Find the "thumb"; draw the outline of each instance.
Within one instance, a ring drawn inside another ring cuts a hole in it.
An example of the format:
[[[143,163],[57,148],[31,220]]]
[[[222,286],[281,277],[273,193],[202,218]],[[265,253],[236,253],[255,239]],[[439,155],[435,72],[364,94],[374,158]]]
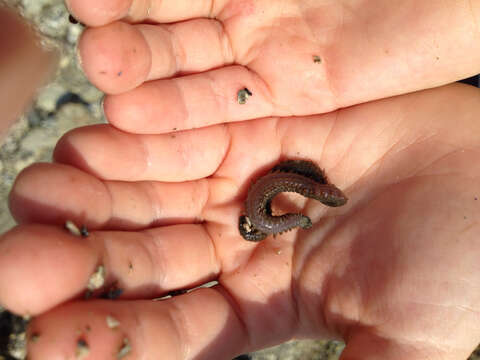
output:
[[[3,6],[0,0],[0,29],[2,33],[12,35],[0,37],[0,107],[2,115],[0,121],[0,144],[7,131],[8,127],[19,117],[33,97],[37,88],[44,84],[54,72],[56,63],[56,52],[44,47],[33,29],[13,10]]]

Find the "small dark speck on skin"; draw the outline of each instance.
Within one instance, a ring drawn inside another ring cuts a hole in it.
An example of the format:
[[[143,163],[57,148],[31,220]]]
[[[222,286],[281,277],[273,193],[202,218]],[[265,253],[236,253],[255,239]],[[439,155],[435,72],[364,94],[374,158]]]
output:
[[[114,283],[106,292],[101,295],[101,298],[112,300],[114,300],[120,297],[124,291],[124,290],[118,287],[116,283]]]
[[[123,289],[115,288],[110,290],[107,295],[108,297],[108,299],[113,300],[119,298],[123,292]]]
[[[478,197],[475,197],[474,200],[477,201],[478,199]]]
[[[83,346],[87,346],[87,342],[82,338],[78,340],[77,343],[78,345]]]
[[[76,354],[76,359],[84,359],[89,356],[90,350],[88,344],[85,340],[81,338],[82,339],[77,340]]]
[[[174,126],[173,131],[176,131],[178,129],[175,127]]]
[[[467,216],[464,216],[465,221],[467,218]]]
[[[120,70],[117,74],[117,76],[120,76],[118,77],[122,76],[123,72],[121,71]]]
[[[105,71],[100,71],[101,76],[102,75],[106,75],[108,73]]]
[[[82,237],[87,237],[89,236],[89,232],[86,226],[84,225],[82,225],[81,229],[80,227],[80,232]]]
[[[173,139],[175,139],[177,137],[174,135],[169,136]]]
[[[167,294],[173,297],[181,295],[186,294],[188,291],[184,289],[180,289],[176,290],[172,290]]]
[[[313,58],[314,63],[318,64],[322,62],[321,58],[317,55],[314,55]]]

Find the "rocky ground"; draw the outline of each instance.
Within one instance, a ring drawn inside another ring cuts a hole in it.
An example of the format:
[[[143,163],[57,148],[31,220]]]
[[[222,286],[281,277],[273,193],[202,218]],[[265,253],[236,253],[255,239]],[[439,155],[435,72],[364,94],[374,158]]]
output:
[[[77,66],[75,54],[75,44],[82,30],[81,26],[70,23],[62,0],[8,0],[8,3],[21,6],[25,17],[32,20],[48,41],[57,45],[62,53],[57,75],[49,85],[40,90],[37,97],[30,110],[21,117],[17,123],[11,130],[9,136],[0,148],[0,230],[4,231],[15,224],[7,211],[7,195],[16,176],[22,169],[34,162],[43,161],[50,161],[53,148],[58,139],[68,130],[82,125],[103,122],[100,104],[103,94],[89,83]]]
[[[28,165],[41,161],[50,161],[54,145],[64,133],[73,128],[84,125],[104,122],[101,106],[102,93],[90,84],[79,69],[75,58],[75,46],[82,29],[81,25],[70,23],[62,0],[3,0],[8,4],[20,7],[25,17],[32,21],[49,42],[53,42],[62,51],[57,75],[49,85],[40,90],[30,110],[21,117],[18,122],[11,130],[9,136],[0,148],[0,232],[6,231],[15,224],[8,211],[8,194],[17,174]],[[277,347],[238,357],[237,360],[337,360],[344,346],[342,343],[333,341],[291,341]],[[14,316],[0,308],[0,360],[25,358],[25,339],[24,328],[27,321]],[[480,359],[478,355],[472,355],[471,360]]]

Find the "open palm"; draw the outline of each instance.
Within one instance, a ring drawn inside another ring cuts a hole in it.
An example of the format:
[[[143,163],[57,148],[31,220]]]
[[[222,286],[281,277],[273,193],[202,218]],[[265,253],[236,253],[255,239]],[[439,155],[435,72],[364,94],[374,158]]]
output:
[[[37,314],[82,294],[87,280],[98,264],[106,266],[107,282],[123,289],[122,301],[72,302],[36,319],[30,331],[40,336],[30,348],[41,357],[54,358],[60,345],[65,354],[73,353],[80,332],[98,359],[119,346],[123,337],[129,338],[135,358],[154,357],[160,352],[175,354],[172,358],[222,358],[298,336],[340,336],[349,340],[344,359],[380,356],[390,359],[465,358],[478,340],[478,292],[473,284],[478,283],[478,228],[477,221],[480,167],[476,165],[479,124],[471,115],[480,105],[477,91],[468,87],[452,86],[358,106],[323,116],[284,119],[270,118],[173,134],[131,135],[105,125],[77,129],[63,138],[56,149],[56,159],[63,164],[38,164],[26,170],[18,179],[11,198],[12,212],[24,224],[6,234],[1,243],[1,301],[17,312]],[[295,231],[253,244],[242,239],[237,228],[247,186],[256,173],[270,167],[281,158],[306,158],[315,160],[351,199],[345,207],[333,209],[297,197],[279,199],[278,208],[302,210],[314,220],[313,230]],[[60,226],[26,225],[35,222],[59,224],[67,218],[99,229],[83,240],[67,233]],[[215,278],[220,284],[213,289],[198,290],[163,302],[144,301],[176,289],[189,288]],[[113,332],[103,323],[107,314],[121,321],[121,331]],[[103,143],[101,153],[94,147]]]
[[[436,9],[411,1],[390,7],[379,2],[325,2],[320,7],[317,1],[250,1],[70,1],[70,7],[79,20],[95,27],[85,31],[79,47],[84,69],[93,83],[110,94],[105,100],[105,112],[111,124],[86,127],[70,132],[57,145],[54,164],[36,164],[20,174],[11,195],[11,210],[20,225],[0,238],[0,302],[16,313],[37,315],[30,328],[32,358],[73,359],[79,342],[88,344],[90,359],[110,358],[128,339],[132,358],[156,359],[161,355],[181,359],[226,359],[242,352],[274,344],[293,337],[338,336],[348,341],[342,359],[462,359],[470,353],[479,338],[478,249],[478,161],[480,124],[476,120],[480,104],[477,90],[457,85],[356,105],[362,102],[441,84],[475,72],[480,55],[464,56],[466,49],[473,53],[475,33],[453,26],[451,21],[461,23],[474,9],[454,3]],[[281,160],[293,158],[314,160],[350,199],[346,206],[333,209],[297,196],[280,195],[274,205],[283,211],[300,211],[312,217],[313,229],[293,231],[258,243],[246,242],[237,231],[249,183]],[[101,263],[106,269],[107,285],[124,290],[119,300],[81,301],[88,279]],[[165,301],[150,301],[173,290],[193,288],[212,279],[220,283],[212,289],[200,289]],[[81,240],[61,228],[67,218],[90,229],[90,236]],[[237,92],[246,86],[254,95],[244,105],[237,103]],[[446,17],[451,22],[444,34],[432,33],[428,24],[442,24]],[[396,36],[398,22],[411,19],[402,36]],[[322,115],[288,117],[326,112],[349,105],[355,106]],[[107,317],[117,319],[118,325],[108,327]],[[412,49],[411,38],[422,50]],[[155,25],[134,25],[147,20]],[[194,19],[205,15],[216,19]]]
[[[92,26],[107,25],[87,29],[80,42],[79,49],[84,70],[93,83],[108,94],[118,94],[106,97],[104,109],[110,123],[124,130],[139,133],[156,133],[201,127],[213,124],[272,116],[305,115],[323,113],[355,104],[449,83],[478,72],[480,53],[475,13],[468,1],[449,1],[444,4],[411,0],[394,3],[379,1],[324,1],[258,0],[141,1],[124,0],[99,2],[71,0],[71,9],[80,20]],[[246,105],[238,104],[237,93],[246,86],[253,94]]]

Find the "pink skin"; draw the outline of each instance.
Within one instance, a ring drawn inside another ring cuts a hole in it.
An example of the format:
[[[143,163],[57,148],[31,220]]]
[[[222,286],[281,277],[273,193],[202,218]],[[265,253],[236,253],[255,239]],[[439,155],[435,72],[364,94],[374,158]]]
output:
[[[35,93],[38,87],[46,83],[47,79],[55,72],[56,58],[56,53],[41,47],[38,38],[30,26],[20,16],[10,9],[0,6],[0,26],[3,34],[15,34],[15,36],[0,36],[0,107],[1,111],[0,124],[0,144],[3,141],[8,129],[25,110]]]
[[[20,225],[0,239],[0,302],[16,312],[37,315],[30,331],[41,335],[29,348],[32,358],[64,359],[73,356],[78,336],[86,337],[93,359],[103,359],[105,354],[117,351],[126,336],[132,344],[134,359],[156,358],[156,354],[166,352],[179,359],[228,359],[238,353],[274,344],[293,337],[342,337],[349,342],[342,359],[370,358],[387,359],[465,359],[479,339],[479,293],[476,286],[480,279],[477,255],[480,250],[477,221],[480,167],[478,163],[480,126],[475,115],[480,108],[480,99],[477,89],[455,85],[357,106],[324,116],[257,120],[170,135],[134,135],[121,132],[107,125],[82,128],[67,134],[56,148],[56,159],[61,163],[33,165],[18,177],[11,196],[11,208]],[[350,199],[348,205],[333,209],[297,198],[280,200],[289,212],[296,209],[312,218],[315,226],[307,232],[292,232],[256,243],[244,241],[238,233],[237,222],[252,173],[261,168],[270,168],[278,159],[296,156],[313,159],[324,166],[332,181],[345,190]],[[106,265],[108,284],[116,280],[124,290],[124,300],[108,306],[101,302],[64,302],[81,298],[88,278],[99,263]],[[188,288],[215,278],[221,283],[215,289],[198,291],[163,302],[143,302],[174,289]],[[78,239],[58,226],[65,217],[91,228],[91,237]],[[107,314],[115,317],[122,325],[116,332],[104,325]],[[129,148],[129,157],[118,157],[121,148]],[[150,164],[161,164],[156,179]],[[179,167],[175,179],[166,169]],[[199,154],[198,143],[213,137],[205,142]],[[102,142],[102,152],[94,149]],[[253,157],[248,149],[257,149]]]
[[[31,359],[73,359],[79,336],[88,342],[91,359],[103,359],[116,353],[126,337],[132,346],[131,359],[157,359],[159,354],[168,354],[173,359],[228,359],[239,353],[275,344],[294,337],[338,337],[348,341],[341,360],[465,359],[480,339],[479,228],[476,218],[479,210],[480,96],[477,89],[460,85],[451,85],[349,107],[323,115],[267,118],[203,127],[232,119],[223,97],[251,78],[257,91],[244,107],[231,104],[239,121],[261,116],[268,107],[272,114],[315,112],[444,83],[473,72],[480,55],[468,25],[475,10],[457,1],[432,4],[427,15],[425,5],[408,1],[399,4],[366,2],[328,3],[332,12],[342,14],[342,33],[319,54],[328,64],[334,57],[335,71],[329,71],[328,85],[315,90],[328,95],[310,94],[310,110],[296,90],[306,63],[275,76],[275,66],[289,63],[291,55],[310,54],[311,48],[284,49],[275,56],[266,47],[256,63],[270,59],[273,63],[255,68],[216,64],[218,74],[200,73],[163,81],[159,71],[149,83],[122,94],[147,79],[135,73],[145,61],[162,65],[161,54],[147,44],[137,26],[109,22],[124,17],[131,1],[69,1],[75,16],[85,24],[104,25],[86,32],[79,47],[86,72],[98,86],[118,94],[106,101],[106,112],[113,124],[80,128],[65,135],[55,149],[55,164],[37,164],[27,169],[18,177],[10,198],[11,209],[20,225],[0,238],[0,303],[18,313],[36,315],[29,332],[39,337],[29,345]],[[280,196],[279,205],[289,212],[296,209],[308,215],[315,225],[308,231],[295,231],[257,243],[243,241],[236,229],[248,186],[259,170],[271,168],[281,158],[308,158],[324,167],[330,181],[346,192],[348,205],[331,209],[299,197]],[[271,36],[272,15],[266,12],[264,25],[257,11],[264,2],[220,1],[212,11],[206,2],[162,1],[150,10],[151,22],[173,22],[211,13],[229,14],[232,28],[249,20],[257,36]],[[88,278],[99,264],[106,266],[108,284],[116,280],[124,292],[122,301],[80,301]],[[214,289],[198,290],[160,303],[148,300],[180,288],[189,288],[215,278],[220,283]],[[151,52],[151,59],[129,57],[102,46],[103,35],[114,43]],[[89,227],[92,236],[82,239],[72,236],[59,226],[66,217]],[[161,115],[155,120],[136,116],[134,105],[152,97]],[[247,64],[255,64],[256,51],[247,44],[262,42],[249,34],[232,53],[252,58]],[[188,41],[199,40],[198,29],[189,36],[164,35],[183,41],[184,59],[190,59]],[[114,73],[102,74],[101,57],[115,69],[122,62],[122,78],[116,83]],[[279,1],[268,10],[275,14],[288,14],[295,1]],[[141,19],[143,0],[134,3],[128,19]],[[105,321],[108,314],[121,322],[117,329],[108,329]],[[292,91],[287,102],[271,94],[282,95],[288,82]],[[213,67],[206,42],[204,70]],[[205,127],[176,133],[162,133],[173,128]],[[377,45],[390,37],[389,55]],[[399,68],[400,59],[413,51],[414,58]],[[295,27],[296,45],[308,40]],[[200,71],[195,67],[176,66],[181,73]],[[117,40],[112,29],[121,29],[125,37]],[[316,19],[317,23],[336,20],[334,16]],[[268,95],[262,97],[261,84],[268,84]],[[188,21],[171,26],[185,27],[196,25]],[[412,23],[399,25],[400,14]],[[232,38],[247,34],[232,29]],[[165,32],[163,24],[149,29]],[[410,49],[424,43],[424,51]],[[216,116],[203,122],[204,113]],[[177,93],[191,95],[174,100]],[[129,113],[123,120],[114,114]],[[349,29],[357,19],[357,31]],[[338,29],[340,25],[330,23],[328,28]],[[435,38],[436,46],[425,46]]]
[[[475,19],[480,16],[480,3],[469,1],[423,2],[408,0],[396,5],[379,1],[317,1],[281,0],[272,5],[271,0],[174,1],[88,0],[83,2],[71,0],[69,4],[73,14],[86,24],[103,26],[87,29],[80,42],[79,50],[85,72],[96,86],[112,95],[105,98],[105,112],[111,124],[121,129],[136,133],[164,133],[176,129],[191,129],[219,123],[273,116],[306,115],[329,112],[341,107],[440,85],[477,73],[480,60],[480,43]],[[247,106],[237,104],[236,93],[245,86],[253,92]],[[128,14],[127,21],[146,21],[157,25],[133,24],[115,22]],[[321,63],[314,63],[313,55],[321,57]]]

